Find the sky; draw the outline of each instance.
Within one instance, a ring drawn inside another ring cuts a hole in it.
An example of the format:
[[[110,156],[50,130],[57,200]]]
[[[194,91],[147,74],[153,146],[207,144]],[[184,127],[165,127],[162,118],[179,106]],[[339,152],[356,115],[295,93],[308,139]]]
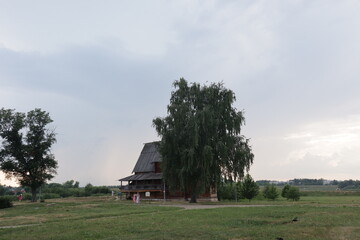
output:
[[[145,142],[160,140],[152,124],[152,118],[166,116],[173,82],[183,77],[190,82],[205,84],[221,81],[237,95],[234,107],[245,112],[246,124],[242,129],[242,134],[249,138],[255,157],[249,173],[256,179],[286,180],[296,178],[359,179],[360,159],[360,2],[356,0],[268,1],[245,0],[241,1],[198,1],[194,0],[180,1],[155,0],[151,1],[100,1],[82,0],[40,1],[0,0],[0,107],[15,109],[20,112],[27,112],[37,107],[49,112],[54,121],[51,126],[57,133],[57,141],[52,150],[58,162],[58,173],[52,181],[61,183],[73,179],[84,185],[118,185],[118,179],[130,175]],[[14,184],[14,180],[6,180],[0,173],[0,184]]]

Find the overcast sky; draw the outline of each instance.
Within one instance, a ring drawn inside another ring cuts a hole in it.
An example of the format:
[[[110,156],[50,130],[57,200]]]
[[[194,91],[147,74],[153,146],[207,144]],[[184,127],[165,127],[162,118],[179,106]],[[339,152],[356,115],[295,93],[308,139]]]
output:
[[[234,91],[237,98],[235,108],[245,111],[246,123],[242,132],[251,142],[255,157],[250,173],[256,180],[265,179],[285,180],[295,178],[359,179],[360,155],[360,2],[356,0],[266,1],[154,1],[72,1],[12,1],[0,0],[0,107],[11,108],[23,112],[38,108],[48,111],[53,119],[57,134],[57,142],[52,149],[59,164],[58,174],[52,181],[61,183],[71,179],[80,181],[81,186],[90,183],[97,185],[116,185],[119,178],[130,175],[144,143],[159,139],[152,125],[152,118],[165,116],[173,81],[182,77],[191,82],[209,83],[223,81],[226,87]],[[0,184],[11,183],[0,176]]]

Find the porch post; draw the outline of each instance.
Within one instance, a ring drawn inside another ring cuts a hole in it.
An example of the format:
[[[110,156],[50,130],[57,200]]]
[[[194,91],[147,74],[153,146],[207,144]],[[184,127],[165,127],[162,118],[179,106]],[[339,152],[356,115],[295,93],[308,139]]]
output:
[[[120,193],[120,200],[122,200],[122,182],[121,180]]]
[[[163,191],[164,203],[166,200],[166,194],[165,181],[163,181]]]

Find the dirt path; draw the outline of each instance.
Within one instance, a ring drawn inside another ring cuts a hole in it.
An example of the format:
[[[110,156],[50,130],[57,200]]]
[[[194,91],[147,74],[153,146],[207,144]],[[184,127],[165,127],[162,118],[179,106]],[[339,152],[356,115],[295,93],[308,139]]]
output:
[[[4,229],[15,228],[27,227],[32,226],[36,226],[41,224],[26,224],[24,225],[18,225],[4,226],[0,226],[0,229]]]

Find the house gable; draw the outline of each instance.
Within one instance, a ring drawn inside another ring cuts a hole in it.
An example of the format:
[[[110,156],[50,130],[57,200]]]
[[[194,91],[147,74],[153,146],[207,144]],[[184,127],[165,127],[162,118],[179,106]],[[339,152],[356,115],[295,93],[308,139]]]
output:
[[[157,142],[152,142],[150,143],[146,143],[143,148],[141,153],[135,166],[132,172],[136,174],[139,173],[156,172],[155,165],[156,162],[161,162],[161,156],[158,150],[157,149]]]

